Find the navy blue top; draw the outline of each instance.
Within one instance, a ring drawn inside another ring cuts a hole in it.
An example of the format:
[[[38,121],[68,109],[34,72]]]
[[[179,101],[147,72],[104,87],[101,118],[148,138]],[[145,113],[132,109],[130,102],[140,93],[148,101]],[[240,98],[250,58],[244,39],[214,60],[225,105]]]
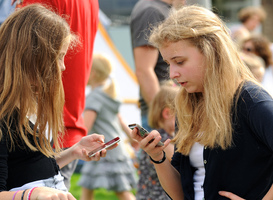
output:
[[[258,200],[263,198],[270,188],[273,182],[273,101],[271,96],[262,88],[252,83],[246,82],[243,86],[236,108],[238,112],[233,112],[232,116],[233,124],[233,146],[226,150],[219,148],[210,149],[205,147],[203,157],[205,168],[205,178],[203,186],[205,198],[207,200],[220,200],[229,199],[219,195],[217,191],[229,191],[245,199]],[[186,200],[194,200],[193,175],[195,169],[190,166],[189,157],[176,152],[173,157],[172,164],[181,174],[181,180],[184,193]]]

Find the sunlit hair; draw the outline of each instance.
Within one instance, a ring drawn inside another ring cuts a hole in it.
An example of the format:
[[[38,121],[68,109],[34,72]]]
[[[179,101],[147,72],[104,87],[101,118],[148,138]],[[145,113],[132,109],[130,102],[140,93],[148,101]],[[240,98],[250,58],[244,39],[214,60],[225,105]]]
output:
[[[232,145],[232,134],[231,109],[234,104],[233,98],[241,80],[250,80],[256,82],[249,69],[245,66],[240,58],[236,47],[230,38],[228,30],[220,18],[212,12],[207,9],[196,6],[185,6],[178,10],[172,10],[169,17],[160,25],[153,30],[150,39],[151,44],[160,49],[165,47],[170,43],[174,43],[183,40],[187,41],[194,46],[198,48],[205,58],[206,73],[204,79],[204,93],[188,93],[182,86],[175,100],[176,111],[178,122],[179,130],[173,140],[177,146],[177,150],[183,154],[188,155],[194,142],[198,142],[211,148],[218,147],[225,149]],[[238,90],[240,93],[241,87]]]
[[[253,16],[255,15],[259,16],[260,20],[260,22],[262,22],[266,19],[267,15],[265,10],[261,7],[253,6],[247,6],[249,7],[245,7],[241,9],[238,13],[238,17],[241,22],[244,23]]]
[[[179,87],[175,85],[173,81],[171,80],[162,83],[160,90],[153,99],[149,107],[148,118],[148,122],[151,127],[156,129],[163,128],[163,124],[164,120],[162,113],[165,108],[170,108],[174,115],[174,101],[175,97],[178,92]]]
[[[253,35],[243,41],[242,44],[242,48],[243,48],[245,43],[247,42],[251,42],[252,43],[254,48],[253,53],[260,57],[264,60],[266,68],[273,64],[272,61],[272,53],[270,49],[270,42],[265,36],[261,35]]]
[[[61,49],[64,43],[69,43],[73,36],[71,35],[69,26],[64,19],[42,6],[37,4],[32,4],[16,11],[1,25],[0,34],[0,120],[6,124],[8,128],[10,127],[12,123],[16,123],[17,130],[13,132],[8,129],[8,134],[11,141],[11,150],[17,143],[17,139],[23,139],[27,146],[34,151],[40,151],[45,155],[49,157],[54,157],[60,151],[59,136],[64,132],[63,119],[62,115],[64,102],[64,94],[62,82],[62,75],[60,67],[58,63]],[[33,129],[30,126],[28,116],[37,114],[37,119]],[[50,133],[52,133],[52,138],[55,145],[55,151],[52,149],[51,144],[47,137],[50,138]],[[35,146],[29,141],[30,135],[33,135]],[[18,118],[14,122],[12,117],[17,116],[15,113],[18,113]],[[0,135],[2,139],[3,134],[1,131]]]
[[[117,94],[116,88],[116,84],[113,78],[110,77],[111,71],[112,73],[112,67],[113,69],[111,62],[107,57],[107,56],[100,53],[97,53],[93,55],[93,61],[92,66],[91,73],[95,73],[94,76],[90,77],[88,83],[89,84],[92,82],[104,84],[104,92],[109,95],[112,99],[116,98]],[[109,82],[110,80],[109,84],[106,83],[107,79],[110,79]]]

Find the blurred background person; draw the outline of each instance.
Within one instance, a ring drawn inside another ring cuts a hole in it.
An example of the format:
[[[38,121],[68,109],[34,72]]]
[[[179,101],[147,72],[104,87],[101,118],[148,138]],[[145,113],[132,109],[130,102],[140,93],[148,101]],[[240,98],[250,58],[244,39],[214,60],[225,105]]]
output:
[[[265,66],[265,71],[262,82],[261,82],[265,89],[273,96],[273,78],[272,53],[270,47],[271,42],[263,35],[258,34],[260,35],[252,35],[246,39],[242,41],[241,47],[242,51],[248,54],[254,54],[262,58],[264,62]]]
[[[134,143],[131,137],[131,131],[122,119],[119,113],[119,109],[121,102],[117,100],[117,90],[115,82],[111,77],[112,65],[109,59],[104,54],[95,54],[93,61],[92,68],[88,84],[90,84],[92,90],[86,98],[86,104],[84,114],[84,123],[88,131],[88,134],[99,133],[105,135],[105,141],[109,141],[118,136],[122,138],[122,130],[126,133],[132,143]],[[85,162],[81,170],[81,177],[78,184],[82,187],[82,191],[81,200],[89,200],[93,199],[95,189],[103,188],[105,189],[114,191],[119,199],[124,200],[135,200],[135,196],[131,192],[132,189],[136,187],[136,179],[135,168],[122,140],[117,148],[110,153],[103,159],[97,162],[93,162],[92,164]]]
[[[178,87],[174,85],[174,81],[167,81],[162,84],[159,92],[155,96],[150,105],[148,115],[148,121],[151,128],[158,130],[162,137],[161,141],[163,142],[168,139],[172,139],[174,135],[175,127],[175,121],[174,104],[173,100],[178,92]],[[167,196],[160,183],[154,166],[151,162],[148,154],[141,150],[142,157],[143,157],[140,161],[140,166],[138,170],[139,179],[136,196],[138,200],[145,200],[149,199],[154,200],[167,200],[171,199]],[[170,144],[165,150],[167,158],[171,161],[171,159],[174,153],[174,145]]]
[[[241,25],[237,26],[231,28],[231,36],[234,41],[239,44],[246,38],[250,36],[251,33],[265,20],[267,15],[266,14],[265,10],[261,7],[252,6],[248,6],[248,7],[243,8],[239,11],[238,16],[238,18],[241,23]]]
[[[263,79],[265,71],[265,66],[264,62],[262,58],[254,54],[247,54],[243,52],[240,52],[240,56],[246,65],[250,70],[254,76],[257,80],[257,81],[261,83]]]

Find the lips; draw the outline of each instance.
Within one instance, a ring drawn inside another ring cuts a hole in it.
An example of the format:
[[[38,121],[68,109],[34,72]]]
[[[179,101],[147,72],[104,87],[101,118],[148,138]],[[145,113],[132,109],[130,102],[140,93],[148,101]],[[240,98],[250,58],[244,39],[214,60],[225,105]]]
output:
[[[186,86],[187,82],[180,82],[180,85],[184,87]]]

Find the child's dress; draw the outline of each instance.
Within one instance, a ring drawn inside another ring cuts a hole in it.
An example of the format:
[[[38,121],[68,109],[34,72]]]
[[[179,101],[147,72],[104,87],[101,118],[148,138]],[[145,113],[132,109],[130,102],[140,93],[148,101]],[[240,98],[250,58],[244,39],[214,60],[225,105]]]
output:
[[[130,157],[126,152],[125,147],[122,141],[120,141],[118,146],[114,149],[107,151],[106,157],[102,158],[98,161],[85,162],[81,170],[81,177],[78,184],[83,187],[92,190],[99,188],[104,188],[108,190],[112,190],[118,192],[124,191],[128,191],[136,187],[136,175],[134,166],[132,161]],[[105,136],[105,143],[116,137],[121,135],[122,131],[118,117],[120,102],[113,99],[103,92],[102,87],[96,87],[87,97],[85,110],[92,110],[96,112],[97,116],[92,128],[88,134],[96,133],[101,134]]]

